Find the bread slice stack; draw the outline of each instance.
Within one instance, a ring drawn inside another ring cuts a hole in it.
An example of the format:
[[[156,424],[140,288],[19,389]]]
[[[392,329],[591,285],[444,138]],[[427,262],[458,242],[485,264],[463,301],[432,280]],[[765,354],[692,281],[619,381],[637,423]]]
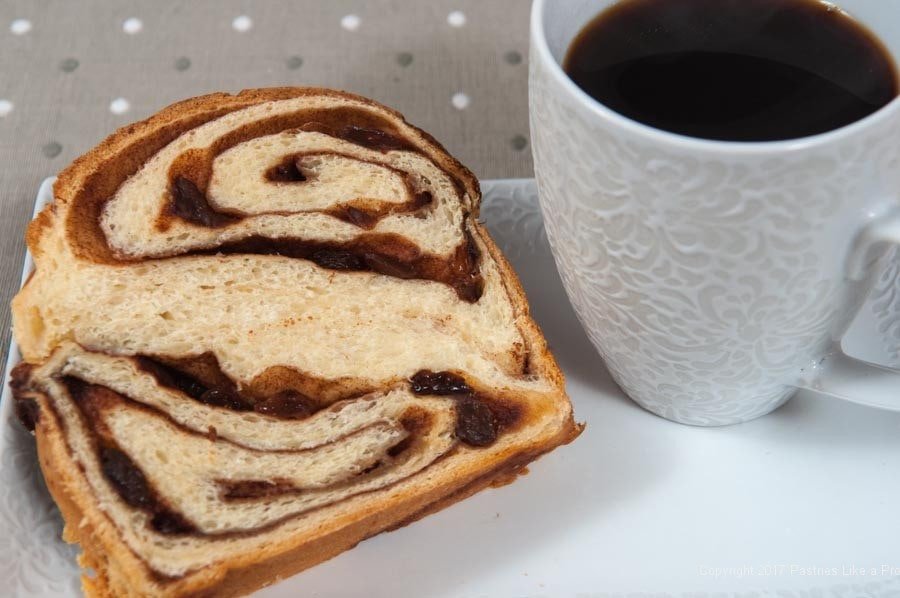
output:
[[[370,536],[446,506],[513,473],[541,454],[577,436],[561,373],[531,317],[518,280],[477,219],[480,197],[476,179],[427,134],[411,126],[398,113],[364,98],[330,90],[287,88],[210,95],[175,104],[149,119],[120,130],[62,172],[54,189],[55,200],[28,228],[27,239],[37,270],[13,302],[14,333],[25,359],[12,376],[17,414],[35,433],[43,475],[66,521],[65,539],[82,545],[83,587],[90,596],[241,595],[329,558]]]

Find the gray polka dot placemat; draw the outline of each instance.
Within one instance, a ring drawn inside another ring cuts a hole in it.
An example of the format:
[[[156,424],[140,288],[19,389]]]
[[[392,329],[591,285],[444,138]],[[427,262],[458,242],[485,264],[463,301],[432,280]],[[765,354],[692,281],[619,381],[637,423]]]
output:
[[[91,0],[2,0],[0,8],[0,365],[5,361],[9,332],[8,303],[17,288],[24,251],[22,236],[39,183],[120,126],[145,117],[176,100],[214,91],[281,85],[322,85],[367,95],[402,111],[411,122],[429,131],[482,178],[532,176],[527,113],[527,53],[529,0],[185,0],[158,2]]]

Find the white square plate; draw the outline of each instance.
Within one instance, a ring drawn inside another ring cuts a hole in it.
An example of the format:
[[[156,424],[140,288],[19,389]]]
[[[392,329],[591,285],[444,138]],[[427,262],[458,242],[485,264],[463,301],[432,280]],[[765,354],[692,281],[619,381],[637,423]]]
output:
[[[588,425],[579,440],[544,457],[514,484],[484,492],[400,530],[374,537],[338,557],[258,593],[268,598],[298,596],[396,598],[419,596],[452,597],[658,597],[663,596],[771,598],[900,597],[900,415],[800,394],[772,415],[740,426],[712,429],[685,427],[658,418],[633,405],[613,383],[578,323],[559,280],[545,236],[533,181],[485,181],[483,218],[522,279],[534,312],[566,374],[577,418]],[[0,406],[0,572],[6,596],[77,596],[79,585],[74,549],[60,541],[62,523],[42,483],[32,439],[14,419],[7,383]],[[853,354],[883,363],[897,363],[897,342],[882,342],[868,306],[847,340]],[[44,181],[36,203],[38,209],[51,199],[50,181]],[[900,301],[900,289],[886,290],[881,301]],[[8,368],[20,358],[16,346],[11,346]]]

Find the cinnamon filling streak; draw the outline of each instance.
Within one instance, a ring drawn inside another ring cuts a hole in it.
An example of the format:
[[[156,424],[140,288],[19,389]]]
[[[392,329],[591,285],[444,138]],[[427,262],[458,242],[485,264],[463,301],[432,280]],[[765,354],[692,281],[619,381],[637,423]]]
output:
[[[146,356],[138,356],[137,361],[140,368],[154,376],[160,385],[177,390],[199,402],[236,411],[252,411],[280,418],[303,418],[312,415],[330,403],[321,397],[310,397],[288,388],[268,397],[242,390],[221,371],[213,356],[194,358],[204,362],[202,378],[163,362]],[[473,389],[461,375],[452,372],[421,370],[409,378],[410,390],[417,395],[449,396],[455,398],[457,416],[456,435],[459,440],[472,446],[487,446],[493,443],[502,432],[515,426],[522,417],[522,407],[518,405]],[[408,422],[408,429],[421,429]]]
[[[472,446],[481,447],[491,445],[502,432],[514,426],[522,417],[522,406],[477,392],[470,386],[462,376],[451,372],[434,372],[422,369],[410,378],[411,389],[415,394],[424,395],[451,396],[456,400],[456,412],[457,420],[455,428],[455,436],[461,441]]]
[[[409,199],[404,202],[396,202],[380,201],[363,198],[356,199],[328,209],[322,212],[360,228],[370,230],[382,219],[392,214],[417,212],[433,203],[433,196],[429,191],[417,189],[405,172],[383,164],[371,163],[394,172],[403,178]],[[368,162],[339,152],[294,153],[284,157],[280,162],[266,171],[264,178],[270,182],[277,184],[304,183],[314,179],[315,175],[311,173],[303,166],[304,160],[310,157],[326,155],[340,155],[359,161]],[[173,193],[173,201],[178,202]]]
[[[482,296],[484,283],[479,271],[480,252],[473,238],[463,224],[465,242],[458,247],[449,260],[422,252],[415,244],[400,235],[389,233],[368,233],[346,242],[311,241],[297,237],[285,237],[275,238],[256,235],[206,248],[192,250],[181,255],[241,254],[272,255],[310,260],[321,268],[349,271],[368,271],[403,279],[422,279],[442,282],[454,289],[461,300],[474,303]],[[177,175],[171,187],[171,197],[168,213],[200,226],[221,227],[240,221],[241,217],[216,211],[210,204],[204,193],[190,180]],[[382,217],[394,209],[406,209],[402,203],[400,206],[379,207],[369,212],[351,205],[335,208],[343,219],[356,219],[363,223]],[[407,207],[420,207],[432,203],[430,192],[416,193]]]
[[[161,386],[176,390],[202,403],[235,411],[254,411],[262,414],[285,419],[301,419],[309,416],[326,406],[326,402],[306,396],[294,389],[284,389],[270,396],[262,396],[242,390],[219,368],[218,363],[212,355],[193,359],[194,363],[202,362],[203,371],[200,378],[176,367],[146,356],[136,357],[139,368],[152,375]]]
[[[176,535],[197,533],[197,528],[168,504],[155,490],[140,467],[121,449],[111,434],[98,424],[99,420],[98,411],[104,401],[122,400],[119,394],[103,386],[90,384],[74,376],[64,376],[60,380],[82,416],[82,422],[86,429],[90,430],[101,471],[104,477],[124,502],[133,508],[146,512],[149,516],[149,526],[156,532],[166,535]]]
[[[400,134],[391,122],[377,114],[351,107],[301,110],[269,117],[242,125],[226,133],[208,147],[188,150],[178,156],[169,169],[170,199],[157,225],[165,229],[167,218],[177,218],[203,227],[221,227],[240,221],[240,216],[216,211],[206,197],[215,157],[232,147],[255,138],[295,129],[321,133],[378,151],[400,150],[421,153],[420,149]],[[463,301],[475,303],[481,296],[484,284],[479,269],[480,253],[470,233],[463,224],[464,241],[449,259],[425,254],[413,243],[399,236],[364,234],[347,243],[311,242],[298,237],[272,238],[256,236],[216,247],[207,247],[186,254],[241,253],[276,255],[310,260],[321,267],[354,271],[368,271],[397,278],[432,280],[449,285]],[[123,182],[160,149],[187,131],[221,116],[230,109],[192,118],[179,127],[172,125],[162,128],[154,138],[144,139],[141,147],[122,148],[120,158],[127,168],[103,166],[90,176],[74,199],[67,226],[77,252],[96,261],[118,263],[123,261],[109,246],[99,223],[103,206]],[[406,205],[346,205],[333,208],[332,215],[366,229],[393,210],[414,211],[431,203],[430,193],[414,193]],[[268,175],[287,181],[300,182],[306,177],[295,164],[283,164]],[[460,179],[442,168],[453,182],[458,194],[464,193],[465,186]]]
[[[74,375],[66,375],[58,378],[77,409],[83,427],[89,434],[101,472],[111,487],[126,504],[148,514],[148,526],[161,535],[200,534],[197,528],[163,497],[158,493],[144,472],[119,445],[104,422],[103,411],[116,403],[131,402],[128,398],[107,387],[87,382]],[[515,426],[523,414],[521,406],[476,391],[457,373],[422,370],[408,380],[413,394],[453,397],[457,416],[455,434],[460,442],[477,447],[490,445],[505,431]],[[243,395],[221,370],[215,372],[208,363],[202,366],[208,370],[200,378],[154,359],[138,356],[139,367],[152,374],[161,385],[172,388],[200,402],[238,411],[253,411],[280,418],[306,417],[312,413],[314,399],[278,395],[260,402],[254,397]],[[284,480],[275,478],[248,480],[217,480],[223,501],[258,500],[305,491]],[[387,451],[386,457],[395,460],[413,449],[419,437],[432,426],[431,413],[413,406],[402,416],[401,425],[409,432],[406,437]],[[21,363],[13,372],[13,400],[28,406],[23,424],[32,424],[40,418],[38,404],[31,396],[42,391],[30,388],[31,367]],[[385,463],[377,461],[356,476],[375,476]],[[353,485],[354,479],[336,483],[335,487]],[[219,378],[219,383],[209,387],[204,381]],[[155,411],[152,407],[139,405],[134,407]],[[213,434],[208,440],[216,442]]]

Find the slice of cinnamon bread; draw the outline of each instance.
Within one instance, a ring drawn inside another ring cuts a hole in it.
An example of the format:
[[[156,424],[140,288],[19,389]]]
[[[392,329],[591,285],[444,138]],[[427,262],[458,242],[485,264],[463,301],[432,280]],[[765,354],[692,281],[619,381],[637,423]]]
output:
[[[85,592],[95,596],[239,595],[320,562],[383,530],[393,528],[477,491],[578,434],[560,372],[533,320],[518,281],[477,219],[480,197],[476,179],[426,134],[406,123],[401,115],[369,100],[330,90],[289,88],[215,94],[181,102],[116,133],[64,171],[55,186],[55,200],[31,225],[26,236],[37,270],[13,302],[14,332],[25,359],[13,372],[19,418],[35,430],[43,475],[66,520],[65,540],[81,543]]]

